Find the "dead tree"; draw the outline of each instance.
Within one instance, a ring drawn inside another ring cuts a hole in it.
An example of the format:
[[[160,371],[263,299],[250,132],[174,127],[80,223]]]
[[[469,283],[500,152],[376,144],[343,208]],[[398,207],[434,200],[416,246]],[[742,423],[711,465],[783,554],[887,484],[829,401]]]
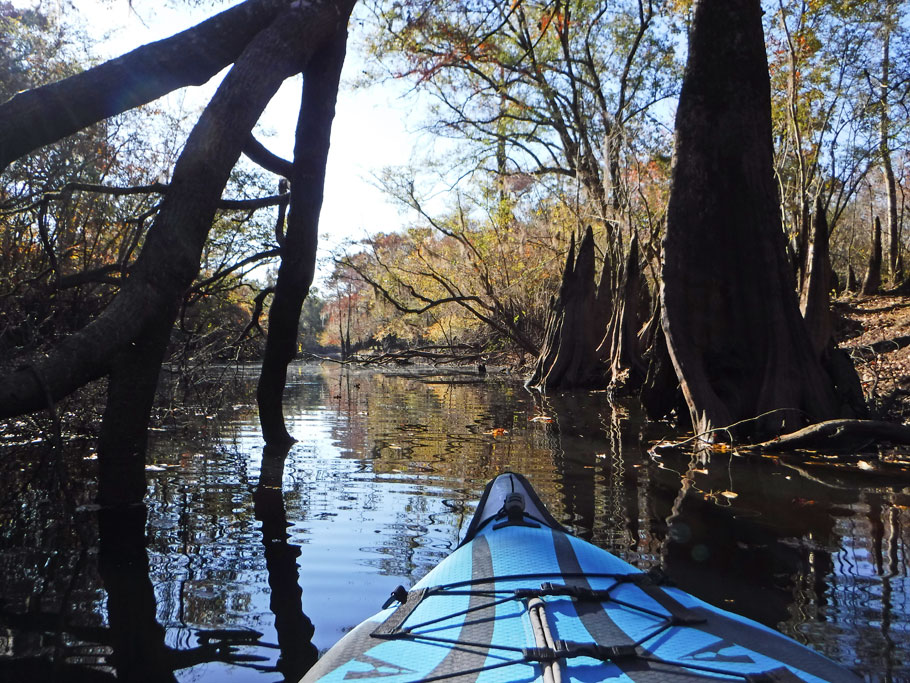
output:
[[[676,118],[676,147],[665,239],[661,307],[666,344],[696,429],[699,433],[763,415],[748,426],[760,433],[778,433],[784,428],[839,416],[841,409],[830,378],[821,365],[801,317],[786,250],[773,175],[770,87],[759,0],[706,0],[696,5],[690,37],[689,55]]]

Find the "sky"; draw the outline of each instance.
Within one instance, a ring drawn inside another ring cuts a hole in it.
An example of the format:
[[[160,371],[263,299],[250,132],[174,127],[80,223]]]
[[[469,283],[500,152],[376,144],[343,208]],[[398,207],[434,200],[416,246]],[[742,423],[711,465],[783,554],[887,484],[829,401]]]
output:
[[[374,184],[372,177],[384,167],[409,164],[417,138],[407,130],[407,122],[413,123],[414,101],[404,99],[404,85],[391,84],[355,89],[351,84],[364,65],[356,47],[359,25],[355,18],[351,24],[349,44],[333,126],[320,228],[320,259],[324,258],[344,241],[361,239],[368,234],[399,229],[408,219]],[[94,49],[96,58],[106,59],[118,56],[139,46],[177,33],[240,1],[234,0],[194,9],[180,7],[181,2],[168,3],[154,0],[55,0],[71,17],[75,13],[92,36],[99,41]],[[269,106],[260,122],[261,130],[272,134],[258,136],[272,151],[288,159],[292,158],[293,140],[300,98],[300,82],[299,78],[287,81]],[[186,100],[189,106],[204,106],[221,79],[221,74],[204,86],[187,89]],[[39,4],[40,0],[17,0],[14,4],[27,7]],[[319,266],[321,276],[327,275],[325,266]],[[44,0],[45,7],[55,2]]]

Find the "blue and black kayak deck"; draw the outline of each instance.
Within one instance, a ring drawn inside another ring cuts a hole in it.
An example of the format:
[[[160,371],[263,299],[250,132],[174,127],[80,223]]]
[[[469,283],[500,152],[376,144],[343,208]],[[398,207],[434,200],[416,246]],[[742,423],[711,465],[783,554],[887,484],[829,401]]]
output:
[[[696,681],[798,682],[859,681],[854,674],[798,643],[760,624],[714,607],[664,583],[659,576],[642,572],[607,552],[567,533],[548,513],[523,477],[507,473],[490,482],[463,544],[409,591],[396,591],[394,604],[360,625],[324,655],[303,681],[384,681],[388,682],[443,681],[488,683],[543,680],[547,683],[611,681],[645,683]]]

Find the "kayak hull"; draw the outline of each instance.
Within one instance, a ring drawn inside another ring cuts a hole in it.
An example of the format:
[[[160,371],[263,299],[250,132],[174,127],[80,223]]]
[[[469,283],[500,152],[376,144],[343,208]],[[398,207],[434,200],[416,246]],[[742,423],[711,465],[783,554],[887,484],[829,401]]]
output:
[[[607,552],[569,534],[553,520],[522,476],[508,473],[491,482],[462,545],[393,604],[359,626],[328,651],[302,681],[447,681],[489,683],[520,681],[612,681],[649,683],[659,681],[856,681],[861,679],[824,657],[773,630],[745,618],[714,607],[678,589],[662,585],[661,577],[644,573]],[[511,500],[511,513],[500,500],[519,491],[524,501]],[[521,515],[514,509],[523,502]]]

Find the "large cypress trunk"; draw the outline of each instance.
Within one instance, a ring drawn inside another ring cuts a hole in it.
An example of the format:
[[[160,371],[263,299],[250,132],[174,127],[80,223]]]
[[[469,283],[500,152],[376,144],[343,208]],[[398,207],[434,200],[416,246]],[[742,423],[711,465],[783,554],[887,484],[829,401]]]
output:
[[[702,0],[695,9],[688,62],[676,119],[676,152],[668,210],[661,297],[662,319],[667,345],[697,432],[703,432],[747,420],[747,430],[768,434],[841,414],[832,382],[820,364],[799,311],[792,269],[788,263],[772,168],[770,89],[759,0]]]

